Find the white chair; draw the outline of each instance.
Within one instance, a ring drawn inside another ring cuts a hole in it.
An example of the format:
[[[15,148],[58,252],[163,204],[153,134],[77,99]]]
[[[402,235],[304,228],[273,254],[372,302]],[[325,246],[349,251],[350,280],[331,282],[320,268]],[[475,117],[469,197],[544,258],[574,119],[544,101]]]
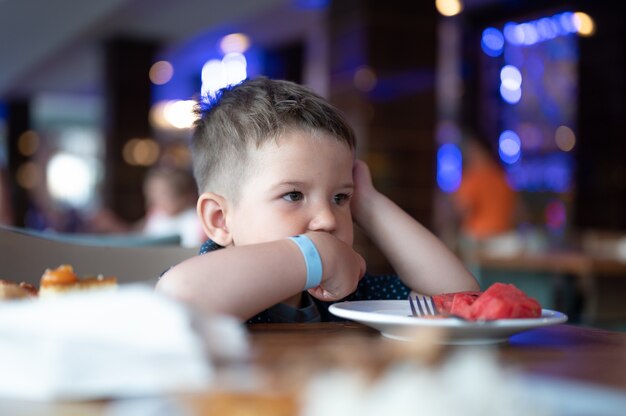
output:
[[[37,234],[11,227],[0,227],[0,279],[30,283],[38,287],[40,279],[46,268],[55,268],[62,264],[70,264],[79,276],[97,275],[116,276],[119,283],[146,282],[156,283],[156,279],[170,267],[197,254],[198,248],[186,248],[178,246],[142,246],[130,245],[126,246],[116,245],[91,244],[59,240],[52,237],[48,238],[42,233]]]

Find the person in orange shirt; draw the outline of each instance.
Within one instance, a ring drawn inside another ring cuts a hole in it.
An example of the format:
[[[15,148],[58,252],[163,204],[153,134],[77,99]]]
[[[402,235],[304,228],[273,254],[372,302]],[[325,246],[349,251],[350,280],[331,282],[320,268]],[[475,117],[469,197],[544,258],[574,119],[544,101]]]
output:
[[[507,181],[506,175],[502,167],[492,156],[487,144],[474,137],[468,137],[464,146],[464,164],[462,180],[459,188],[453,196],[454,201],[461,218],[461,231],[463,236],[471,240],[478,241],[504,234],[513,230],[515,225],[516,193]]]

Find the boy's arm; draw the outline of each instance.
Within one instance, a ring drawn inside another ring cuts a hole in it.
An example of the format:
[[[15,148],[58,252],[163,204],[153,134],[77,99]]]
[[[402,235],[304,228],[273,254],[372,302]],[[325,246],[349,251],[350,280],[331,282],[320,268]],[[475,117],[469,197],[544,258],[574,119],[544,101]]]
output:
[[[355,192],[351,204],[354,220],[385,255],[404,282],[412,289],[425,294],[431,294],[480,289],[475,279],[458,258],[434,235],[392,201],[373,187],[369,170],[366,163],[356,160],[354,170]]]
[[[297,245],[288,239],[284,239],[265,243],[225,248],[188,259],[172,268],[162,276],[156,289],[206,312],[222,313],[232,315],[245,320],[270,307],[302,291],[305,287],[306,269],[304,258]],[[322,260],[323,274],[320,286],[308,290],[312,295],[327,301],[340,299],[354,291],[365,270],[365,264],[362,258],[347,245],[329,234],[318,232],[310,232],[306,234],[315,244]]]

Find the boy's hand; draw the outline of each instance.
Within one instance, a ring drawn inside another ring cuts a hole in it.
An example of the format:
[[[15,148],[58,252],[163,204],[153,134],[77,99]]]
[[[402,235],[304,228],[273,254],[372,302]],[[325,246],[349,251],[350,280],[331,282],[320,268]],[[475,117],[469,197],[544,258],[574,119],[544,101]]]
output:
[[[379,192],[374,188],[370,171],[366,163],[361,160],[356,160],[353,169],[354,193],[351,200],[351,208],[353,220],[362,227],[366,216],[371,203],[371,198]]]
[[[307,290],[311,295],[323,301],[332,301],[341,299],[354,291],[365,272],[365,260],[347,244],[328,233],[322,232],[307,232],[306,234],[314,243],[319,253],[322,260],[323,275],[321,284],[314,288]]]

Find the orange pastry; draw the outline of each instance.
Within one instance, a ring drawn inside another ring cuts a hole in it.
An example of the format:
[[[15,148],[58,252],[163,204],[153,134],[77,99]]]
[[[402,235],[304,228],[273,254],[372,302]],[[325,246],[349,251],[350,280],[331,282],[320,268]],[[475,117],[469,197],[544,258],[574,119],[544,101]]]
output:
[[[55,269],[46,269],[41,278],[39,293],[39,297],[49,297],[70,292],[90,290],[111,289],[117,288],[117,281],[116,277],[112,276],[105,277],[101,275],[93,277],[80,278],[74,271],[71,265],[64,264]]]
[[[7,280],[0,279],[0,300],[16,299],[20,299],[33,298],[37,296],[37,290],[34,286],[24,282],[18,284]]]

